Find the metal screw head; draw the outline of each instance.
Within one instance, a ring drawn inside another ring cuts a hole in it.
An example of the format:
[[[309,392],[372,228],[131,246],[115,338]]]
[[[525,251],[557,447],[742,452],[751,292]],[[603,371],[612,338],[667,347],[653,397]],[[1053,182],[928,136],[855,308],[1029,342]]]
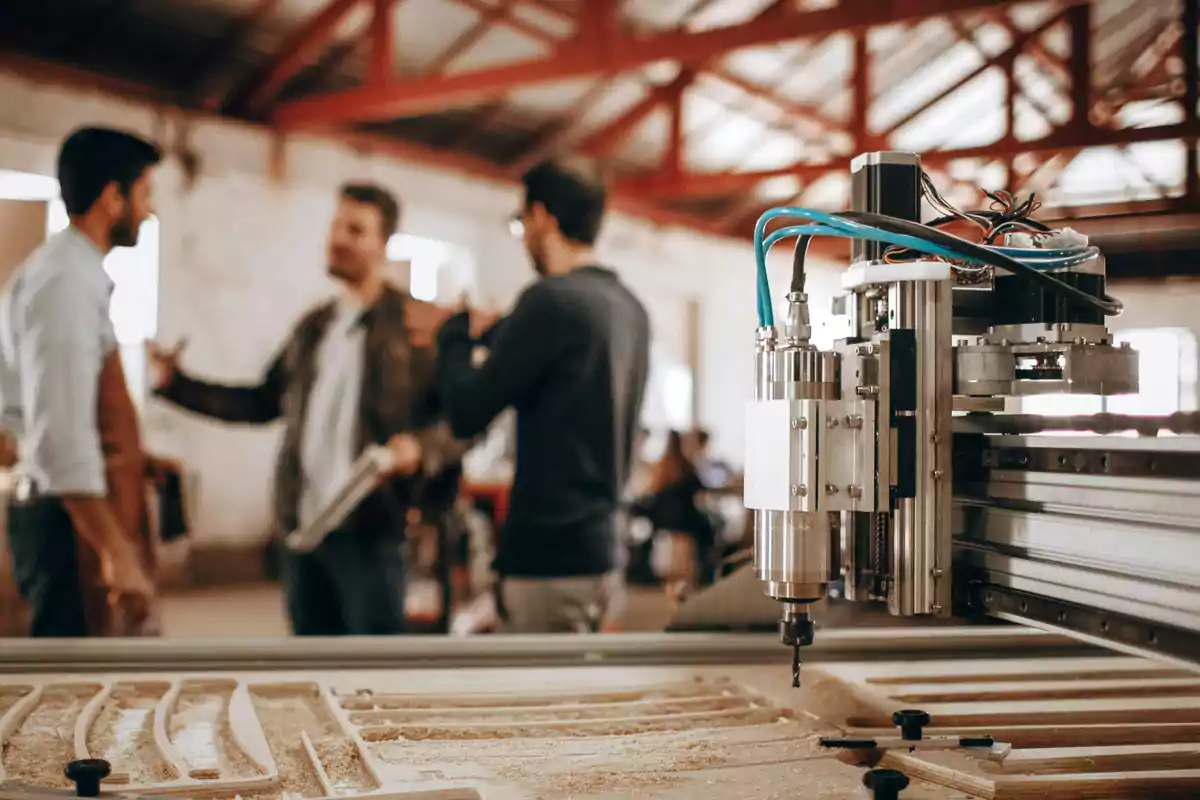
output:
[[[935,567],[930,570],[931,577],[937,579],[942,577],[944,573],[942,569],[937,567]]]
[[[831,416],[827,418],[827,429],[834,429],[838,427],[839,423],[836,417]]]
[[[837,494],[839,490],[838,487],[832,484],[827,484],[825,488],[826,495],[832,496]]]
[[[858,499],[861,498],[863,493],[861,487],[856,485],[847,485],[847,492],[850,497],[854,499]]]
[[[802,485],[793,485],[791,488],[791,495],[798,497],[803,497],[807,496],[807,488]]]
[[[807,426],[807,420],[804,418],[792,418],[790,423],[793,430],[805,429]]]
[[[860,415],[847,415],[845,419],[845,423],[848,428],[855,429],[859,429],[863,427],[863,417]]]
[[[944,473],[941,469],[936,469],[931,471],[931,477],[935,480],[939,480],[943,477]]]

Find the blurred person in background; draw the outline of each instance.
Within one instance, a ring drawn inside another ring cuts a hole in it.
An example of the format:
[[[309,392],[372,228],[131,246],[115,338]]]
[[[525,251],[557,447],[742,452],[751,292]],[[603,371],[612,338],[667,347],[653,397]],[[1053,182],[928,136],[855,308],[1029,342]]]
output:
[[[649,481],[648,494],[634,504],[634,513],[649,519],[654,528],[654,538],[668,555],[660,560],[659,571],[670,597],[674,598],[679,583],[694,584],[710,570],[714,541],[714,530],[709,518],[702,508],[701,501],[705,488],[694,465],[686,454],[683,434],[673,430],[669,432],[664,454],[653,467]]]
[[[293,330],[256,385],[227,386],[201,380],[179,369],[179,350],[150,349],[154,393],[184,409],[230,423],[266,424],[282,417],[285,429],[275,471],[275,521],[279,535],[287,534],[312,522],[350,477],[354,460],[371,444],[386,445],[392,452],[395,475],[384,483],[310,553],[284,552],[282,568],[287,607],[294,634],[317,636],[398,634],[405,630],[406,570],[404,540],[409,509],[420,502],[422,487],[442,496],[428,502],[444,506],[455,488],[437,484],[435,477],[458,464],[468,444],[454,441],[447,425],[438,423],[440,409],[434,383],[435,357],[428,338],[408,324],[422,304],[384,282],[387,243],[399,225],[399,205],[389,191],[373,185],[344,185],[328,235],[328,273],[340,286],[339,296],[307,313]]]
[[[82,128],[69,135],[59,151],[57,175],[70,226],[46,240],[14,273],[0,298],[0,377],[4,425],[16,443],[14,487],[8,515],[8,537],[16,586],[30,609],[29,634],[36,637],[154,634],[154,555],[145,503],[146,462],[141,443],[138,416],[127,387],[108,307],[113,285],[102,264],[113,248],[136,246],[140,227],[151,214],[151,174],[162,157],[156,146],[130,133],[104,128]]]
[[[618,509],[629,475],[649,364],[649,319],[643,306],[612,269],[598,264],[593,249],[603,221],[607,194],[600,181],[553,162],[543,162],[523,175],[524,205],[515,221],[539,279],[522,293],[514,308],[490,337],[488,358],[479,365],[472,363],[472,351],[493,320],[468,311],[446,320],[438,332],[439,384],[453,430],[460,438],[475,437],[508,406],[516,409],[516,464],[509,511],[499,538],[496,568],[502,578],[498,595],[507,630],[524,633],[595,631],[611,624],[623,595],[617,528]]]
[[[713,455],[710,450],[711,437],[709,431],[702,429],[698,429],[693,433],[694,443],[691,458],[702,482],[708,489],[722,489],[729,486],[733,478],[733,469],[728,463]]]

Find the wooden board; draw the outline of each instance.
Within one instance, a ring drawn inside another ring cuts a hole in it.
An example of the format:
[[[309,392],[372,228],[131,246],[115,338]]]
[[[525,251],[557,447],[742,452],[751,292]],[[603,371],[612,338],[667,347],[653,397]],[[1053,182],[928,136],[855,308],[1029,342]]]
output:
[[[1194,674],[1125,656],[1092,659],[972,661],[893,665],[835,665],[819,668],[853,698],[841,723],[849,735],[894,734],[890,714],[901,707],[928,711],[933,719],[928,735],[990,735],[1013,746],[1008,756],[996,764],[955,753],[915,754],[891,750],[879,757],[878,764],[989,800],[1031,800],[1035,798],[1155,798],[1200,796],[1200,679]]]
[[[61,766],[73,757],[102,756],[114,761],[118,780],[106,784],[114,791],[257,800],[308,800],[327,797],[426,798],[441,800],[508,800],[544,798],[691,798],[840,800],[869,796],[861,787],[863,768],[843,763],[817,745],[818,736],[836,730],[823,722],[826,699],[819,683],[794,692],[784,658],[779,665],[733,669],[625,668],[596,667],[555,669],[154,675],[15,676],[0,686],[0,699],[12,699],[0,720],[0,763],[18,768],[9,778],[30,780],[38,786],[62,786]],[[950,800],[963,794],[919,782],[903,795],[906,800]],[[49,750],[26,747],[42,733],[56,744]],[[39,759],[45,762],[35,773],[20,765]],[[47,697],[59,704],[46,711]]]

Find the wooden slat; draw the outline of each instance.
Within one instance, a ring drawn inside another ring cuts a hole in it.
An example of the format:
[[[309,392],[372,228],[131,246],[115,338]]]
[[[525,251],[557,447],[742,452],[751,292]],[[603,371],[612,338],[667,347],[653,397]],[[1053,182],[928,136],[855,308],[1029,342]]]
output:
[[[932,705],[927,708],[938,726],[981,727],[1038,723],[1043,725],[1074,724],[1200,722],[1200,696],[1181,698],[1144,698],[1122,699],[1024,701]],[[850,718],[849,725],[856,727],[886,727],[890,722],[890,715],[872,714],[866,717]]]
[[[1092,772],[1126,772],[1156,770],[1200,770],[1200,743],[1175,743],[1171,744],[1142,744],[1122,746],[1026,749],[1015,751],[994,767],[1006,774],[1030,774],[1047,775]]]
[[[1156,724],[1118,724],[1103,725],[1060,725],[1054,726],[1034,725],[973,727],[937,726],[927,730],[928,735],[991,736],[1016,748],[1097,747],[1145,744],[1200,743],[1200,724],[1190,723]],[[848,735],[870,737],[895,735],[895,728],[879,728],[859,729],[848,730]]]
[[[993,800],[1044,800],[1050,797],[1068,797],[1074,800],[1109,800],[1139,798],[1158,800],[1168,798],[1194,798],[1200,794],[1200,769],[1128,773],[1123,772],[1068,775],[1026,776],[1001,777],[995,781]]]
[[[949,687],[933,682],[898,686],[887,692],[890,698],[905,705],[1003,701],[1088,699],[1152,697],[1184,697],[1200,695],[1200,678],[1188,678],[1097,680],[1070,680],[959,684]]]

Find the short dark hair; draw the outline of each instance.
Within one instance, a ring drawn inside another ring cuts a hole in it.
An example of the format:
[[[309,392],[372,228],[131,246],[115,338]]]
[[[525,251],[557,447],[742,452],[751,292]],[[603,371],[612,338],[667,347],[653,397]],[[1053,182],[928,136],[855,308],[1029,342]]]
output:
[[[603,181],[584,174],[582,170],[569,168],[556,161],[542,161],[523,174],[522,181],[525,191],[525,208],[541,203],[549,214],[555,218],[564,237],[571,241],[588,246],[595,244],[603,220],[607,194]]]
[[[382,220],[384,237],[389,238],[397,232],[400,216],[400,204],[392,193],[377,184],[345,184],[340,188],[340,197],[356,202],[373,206],[380,212]]]
[[[146,171],[161,161],[163,155],[157,146],[138,136],[121,130],[98,127],[83,127],[73,132],[64,140],[58,156],[57,173],[62,199],[69,215],[87,214],[109,183],[117,182],[123,194],[128,195],[131,187]]]

